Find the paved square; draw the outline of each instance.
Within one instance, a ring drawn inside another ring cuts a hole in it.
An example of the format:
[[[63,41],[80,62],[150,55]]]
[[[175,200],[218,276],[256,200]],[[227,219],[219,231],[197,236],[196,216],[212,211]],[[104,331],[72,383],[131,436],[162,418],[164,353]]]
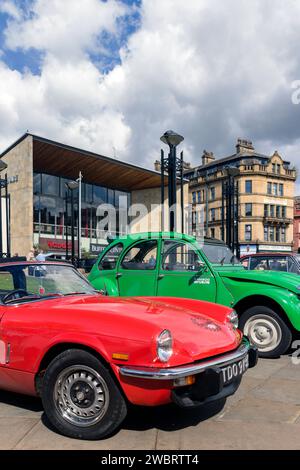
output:
[[[0,449],[34,449],[121,450],[127,449],[131,450],[204,449],[300,449],[300,366],[293,365],[290,357],[286,356],[276,360],[261,360],[256,368],[248,371],[239,390],[234,397],[228,398],[225,405],[211,406],[201,410],[182,410],[172,405],[155,409],[143,408],[131,408],[122,428],[115,435],[105,440],[92,442],[75,440],[61,436],[50,429],[43,413],[41,403],[38,399],[0,392]]]

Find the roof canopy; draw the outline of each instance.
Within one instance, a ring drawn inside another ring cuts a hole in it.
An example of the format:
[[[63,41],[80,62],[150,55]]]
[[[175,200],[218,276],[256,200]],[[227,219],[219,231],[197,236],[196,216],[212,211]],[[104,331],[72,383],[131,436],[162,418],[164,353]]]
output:
[[[46,139],[32,134],[26,133],[21,138],[2,153],[1,158],[28,136],[31,136],[33,140],[33,171],[61,176],[67,178],[74,179],[78,178],[79,170],[83,173],[84,181],[89,183],[126,191],[130,191],[138,189],[146,189],[160,187],[161,183],[161,178],[160,173],[140,167],[98,154]],[[167,176],[164,183],[167,184]]]

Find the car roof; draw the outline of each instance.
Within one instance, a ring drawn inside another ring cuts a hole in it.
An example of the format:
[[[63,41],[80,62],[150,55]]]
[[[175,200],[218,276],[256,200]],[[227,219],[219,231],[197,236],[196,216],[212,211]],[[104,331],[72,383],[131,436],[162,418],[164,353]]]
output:
[[[293,253],[281,253],[271,252],[273,253],[267,252],[263,252],[261,253],[260,253],[244,255],[240,258],[241,260],[246,258],[253,257],[275,257],[273,256],[279,257],[294,256],[297,254]]]
[[[192,242],[197,241],[197,237],[192,235],[184,234],[177,232],[163,231],[165,232],[146,232],[134,233],[117,237],[110,239],[110,243],[116,243],[124,241],[146,239],[172,238],[176,240],[177,238],[178,240],[183,239]],[[226,244],[221,240],[206,237],[204,237],[205,244],[218,244],[223,246]]]

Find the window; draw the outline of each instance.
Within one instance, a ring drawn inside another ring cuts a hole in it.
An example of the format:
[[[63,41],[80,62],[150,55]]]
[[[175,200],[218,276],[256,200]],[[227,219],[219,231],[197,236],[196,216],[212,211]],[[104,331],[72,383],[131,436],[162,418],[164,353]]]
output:
[[[276,241],[274,239],[274,226],[270,226],[269,229],[269,240],[272,242]]]
[[[286,206],[282,206],[282,218],[286,218],[287,216],[287,210]]]
[[[90,205],[93,201],[93,186],[89,184],[84,184],[84,196],[85,202],[89,203]]]
[[[198,271],[201,261],[199,255],[191,245],[186,243],[174,241],[165,241],[164,244],[162,258],[162,269],[168,271]]]
[[[157,240],[148,240],[146,241],[140,242],[135,245],[127,251],[122,261],[121,266],[123,269],[134,270],[153,270],[156,268],[157,258]]]
[[[276,164],[272,164],[272,171],[275,175],[276,171]]]
[[[279,184],[279,196],[282,196],[280,197],[284,196],[284,186],[283,184]]]
[[[94,203],[99,205],[107,202],[107,189],[99,186],[94,185],[93,191],[94,191],[93,197],[94,199]]]
[[[281,206],[276,206],[276,218],[279,218],[277,219],[281,218]]]
[[[42,174],[42,192],[44,195],[59,196],[60,189],[59,178],[55,176],[44,174]]]
[[[212,187],[210,190],[210,198],[213,202],[216,198],[216,192],[215,187]]]
[[[215,222],[216,218],[216,209],[214,208],[212,209],[211,210],[210,220],[213,222]]]
[[[193,192],[192,195],[192,203],[195,204],[196,202],[196,192]]]
[[[107,196],[107,200],[108,204],[110,204],[114,206],[115,206],[115,191],[111,189],[108,189]]]
[[[277,183],[273,183],[273,194],[276,196],[278,196],[278,185]]]
[[[252,192],[252,180],[246,180],[245,185],[245,191],[247,194],[251,194]]]
[[[279,164],[276,165],[276,170],[277,174],[280,174],[281,172],[281,165]]]
[[[266,224],[266,226],[264,226],[264,241],[269,241],[269,228]]]
[[[262,271],[265,270],[269,270],[268,261],[268,259],[267,258],[259,257],[253,257],[251,258],[250,259],[250,270],[258,270]]]
[[[116,269],[117,261],[123,249],[123,247],[122,243],[118,243],[110,248],[105,254],[101,260],[99,264],[99,269],[102,270],[112,270]]]
[[[272,205],[270,207],[270,217],[274,218],[275,216],[275,207],[276,206]]]
[[[269,205],[265,204],[264,207],[264,217],[268,217],[269,215]]]
[[[4,295],[10,291],[14,290],[15,289],[14,284],[14,279],[12,273],[13,272],[6,271],[2,269],[0,271],[0,295]],[[23,287],[24,288],[27,286]]]
[[[245,213],[246,217],[251,217],[252,215],[253,207],[252,203],[246,203],[245,206]]]
[[[201,191],[198,191],[197,194],[197,201],[199,205],[201,202]]]
[[[287,258],[282,256],[283,257],[279,257],[269,258],[269,269],[273,271],[276,271],[287,272],[288,268],[288,265]]]
[[[245,240],[247,241],[251,241],[252,239],[252,225],[246,225],[245,228]]]
[[[267,184],[267,193],[268,195],[272,195],[272,184],[273,183],[269,182]]]
[[[280,228],[278,225],[276,228],[276,233],[275,231],[276,235],[276,242],[280,242]]]
[[[295,273],[295,274],[299,274],[299,269],[295,262],[294,262],[292,258],[289,257],[288,260],[288,272]]]
[[[41,174],[39,174],[35,173],[33,176],[33,192],[36,196],[36,194],[41,194]]]
[[[286,243],[286,227],[281,227],[281,242]]]
[[[215,238],[215,228],[211,228],[211,238]]]

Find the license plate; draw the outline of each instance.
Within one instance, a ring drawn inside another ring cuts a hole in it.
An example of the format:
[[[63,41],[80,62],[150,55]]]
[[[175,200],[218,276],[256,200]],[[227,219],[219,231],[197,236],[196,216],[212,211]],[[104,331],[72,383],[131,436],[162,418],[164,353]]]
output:
[[[244,358],[237,362],[229,365],[221,369],[222,370],[224,385],[225,385],[231,382],[235,379],[238,378],[244,374],[247,370],[249,366],[249,359],[248,355],[244,357]]]

